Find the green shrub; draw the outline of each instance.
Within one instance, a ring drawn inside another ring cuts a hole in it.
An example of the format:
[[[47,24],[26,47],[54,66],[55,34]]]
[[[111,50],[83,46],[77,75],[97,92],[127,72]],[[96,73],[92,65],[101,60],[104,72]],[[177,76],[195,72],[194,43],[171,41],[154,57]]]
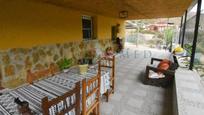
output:
[[[190,44],[184,44],[184,48],[187,52],[190,56],[192,53],[192,45]]]
[[[62,58],[64,59],[59,60],[57,63],[58,67],[59,65],[60,70],[68,69],[68,68],[72,66],[72,59]]]

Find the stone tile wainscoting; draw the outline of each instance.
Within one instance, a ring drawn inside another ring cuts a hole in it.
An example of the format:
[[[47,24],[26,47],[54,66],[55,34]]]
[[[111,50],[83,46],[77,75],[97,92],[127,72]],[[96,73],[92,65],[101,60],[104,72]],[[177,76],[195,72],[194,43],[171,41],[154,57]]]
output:
[[[48,69],[51,64],[56,66],[57,68],[57,61],[64,58],[72,58],[75,65],[76,63],[77,65],[77,60],[83,57],[83,55],[86,51],[93,50],[93,48],[96,52],[96,57],[100,55],[106,48],[110,46],[114,46],[113,42],[110,40],[89,40],[91,41],[75,42],[65,43],[59,44],[45,45],[41,46],[37,46],[30,48],[17,48],[5,50],[4,51],[0,50],[0,84],[4,87],[12,88],[22,84],[25,83],[27,74],[27,70],[35,71],[39,70]]]

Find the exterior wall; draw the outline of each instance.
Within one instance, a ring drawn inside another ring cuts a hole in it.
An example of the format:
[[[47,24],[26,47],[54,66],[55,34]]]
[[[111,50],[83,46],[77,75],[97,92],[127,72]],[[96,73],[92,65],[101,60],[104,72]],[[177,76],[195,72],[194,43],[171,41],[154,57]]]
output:
[[[98,16],[97,31],[99,40],[100,39],[107,39],[111,37],[111,28],[112,26],[116,26],[116,24],[120,24],[118,37],[124,38],[125,36],[125,24],[123,20],[121,20],[113,18],[101,16]]]
[[[74,59],[75,63],[77,59],[79,59],[81,54],[87,50],[93,48],[97,51],[104,51],[107,46],[113,46],[111,39],[111,27],[117,24],[121,24],[119,36],[124,38],[124,21],[122,20],[98,15],[86,12],[78,11],[43,3],[28,1],[30,0],[23,0],[19,1],[13,0],[0,0],[0,85],[1,87],[1,82],[4,87],[15,87],[25,82],[26,76],[26,71],[30,69],[34,71],[47,68],[51,64],[56,64],[57,61],[65,57]],[[88,15],[93,16],[94,20],[94,28],[95,36],[98,40],[87,41],[83,41],[82,34],[82,15]]]
[[[124,26],[124,22],[123,20],[111,18],[103,16],[97,15],[91,13],[73,10],[66,8],[54,6],[49,4],[32,2],[27,0],[16,1],[14,0],[4,0],[0,2],[0,37],[1,41],[0,44],[0,49],[14,48],[18,47],[21,48],[25,48],[32,47],[38,45],[48,44],[61,43],[73,41],[82,41],[82,24],[81,15],[90,15],[94,17],[95,26],[94,26],[96,33],[95,37],[99,39],[111,39],[111,26],[120,23]],[[124,29],[126,28],[121,28]]]
[[[31,70],[33,72],[43,70],[49,68],[50,65],[53,64],[57,66],[57,62],[63,58],[72,59],[74,64],[77,64],[77,60],[83,58],[84,54],[88,51],[95,50],[97,54],[96,55],[95,59],[108,47],[113,46],[112,41],[110,40],[99,40],[101,41],[95,40],[91,40],[93,41],[77,42],[70,42],[58,44],[47,45],[37,46],[30,48],[13,48],[3,51],[0,52],[0,67],[1,71],[0,71],[2,79],[2,85],[5,87],[15,87],[22,84],[26,82],[27,70]]]
[[[1,24],[0,31],[0,36],[1,40],[0,44],[0,48],[3,49],[19,47],[31,47],[36,45],[45,44],[62,43],[68,41],[78,41],[82,40],[82,35],[81,16],[79,12],[72,11],[67,9],[58,7],[51,5],[30,2],[8,1],[4,0],[0,5],[0,26]]]

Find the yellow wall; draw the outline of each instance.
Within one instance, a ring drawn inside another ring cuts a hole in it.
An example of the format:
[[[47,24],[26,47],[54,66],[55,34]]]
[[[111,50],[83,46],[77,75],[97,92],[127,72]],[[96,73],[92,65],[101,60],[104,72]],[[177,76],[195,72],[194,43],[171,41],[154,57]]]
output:
[[[0,3],[0,49],[16,48],[23,48],[30,47],[38,45],[47,44],[60,43],[72,41],[82,41],[82,25],[81,16],[85,14],[91,15],[95,17],[96,21],[97,22],[95,26],[96,32],[96,37],[99,39],[106,39],[111,38],[111,26],[115,25],[120,22],[121,26],[121,37],[124,37],[124,28],[122,28],[124,25],[124,21],[122,20],[96,15],[94,14],[71,10],[69,9],[43,3],[30,2],[25,0],[18,1],[16,0],[2,0]]]
[[[102,16],[98,16],[98,21],[97,25],[98,23],[97,27],[98,26],[97,30],[98,34],[98,38],[101,39],[109,39],[111,36],[111,28],[112,26],[116,26],[116,24],[120,24],[120,29],[119,27],[120,32],[118,37],[123,37],[123,39],[125,34],[124,31],[124,20],[117,19],[109,17]]]

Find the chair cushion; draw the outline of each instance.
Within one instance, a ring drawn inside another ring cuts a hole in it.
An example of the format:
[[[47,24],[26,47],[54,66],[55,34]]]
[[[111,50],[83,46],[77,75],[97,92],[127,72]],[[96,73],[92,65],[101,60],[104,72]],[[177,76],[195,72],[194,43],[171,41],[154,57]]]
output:
[[[170,67],[171,61],[167,60],[168,59],[164,59],[158,64],[157,68],[159,69],[166,70]]]

